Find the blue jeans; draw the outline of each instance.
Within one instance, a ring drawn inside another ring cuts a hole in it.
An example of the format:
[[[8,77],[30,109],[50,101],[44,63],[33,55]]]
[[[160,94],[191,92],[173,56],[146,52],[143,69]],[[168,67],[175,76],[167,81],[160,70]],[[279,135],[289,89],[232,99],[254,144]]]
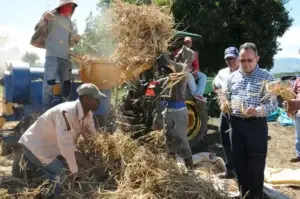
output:
[[[28,160],[32,164],[38,169],[42,171],[51,181],[55,181],[56,176],[61,175],[65,175],[67,170],[63,162],[57,158],[53,160],[50,164],[46,165],[40,162],[40,161],[29,149],[24,146],[23,145],[24,154]],[[58,198],[62,190],[61,189],[58,184],[56,184],[54,189],[54,193],[53,194],[54,198]]]
[[[68,101],[71,93],[71,76],[72,74],[71,61],[56,57],[46,57],[45,64],[44,78],[43,85],[43,111],[45,111],[51,108],[52,95],[52,91],[53,87],[56,83],[56,80],[58,76],[61,86],[61,93],[63,100],[64,101]]]
[[[57,158],[53,160],[50,164],[46,165],[40,162],[40,160],[28,149],[24,146],[24,154],[27,158],[32,164],[43,172],[44,172],[47,177],[51,180],[55,180],[55,176],[60,175],[64,175],[66,172],[67,171],[65,165]]]
[[[198,79],[198,84],[196,84],[195,77],[194,78],[193,74],[189,73],[188,78],[188,85],[191,92],[193,96],[202,96],[202,98],[205,91],[206,83],[207,76],[203,73],[198,71],[196,74],[196,78]]]
[[[295,133],[296,141],[295,145],[296,155],[298,157],[300,157],[300,116],[296,116],[295,123]]]

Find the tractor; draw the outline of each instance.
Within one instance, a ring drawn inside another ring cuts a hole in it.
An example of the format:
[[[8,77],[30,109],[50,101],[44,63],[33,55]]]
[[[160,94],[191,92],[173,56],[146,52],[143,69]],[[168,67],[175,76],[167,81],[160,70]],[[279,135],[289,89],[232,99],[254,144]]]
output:
[[[120,127],[127,131],[129,130],[134,132],[133,136],[138,137],[151,131],[154,114],[162,111],[163,107],[161,104],[160,93],[163,88],[155,83],[157,80],[166,76],[168,72],[163,67],[157,64],[150,69],[142,73],[139,80],[127,84],[125,88],[127,91],[123,98],[119,109],[120,113],[119,115]],[[208,108],[206,102],[194,98],[189,89],[187,89],[186,98],[186,104],[188,111],[188,118],[189,122],[187,131],[188,135],[188,138],[191,148],[195,151],[200,144],[201,139],[205,136],[208,128],[207,124],[208,120]],[[188,36],[193,38],[194,40],[201,39],[201,35],[178,31],[175,36],[173,44],[176,46],[182,46],[184,37]],[[208,80],[205,91],[205,96],[210,96],[212,92],[211,78],[208,78]],[[169,51],[173,51],[172,47]],[[163,120],[161,116],[159,120]]]

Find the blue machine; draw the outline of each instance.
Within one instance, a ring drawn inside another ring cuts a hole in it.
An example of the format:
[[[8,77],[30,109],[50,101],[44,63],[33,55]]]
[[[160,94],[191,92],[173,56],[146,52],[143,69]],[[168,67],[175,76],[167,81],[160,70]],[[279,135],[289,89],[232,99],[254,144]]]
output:
[[[25,66],[11,66],[9,71],[5,71],[4,77],[3,106],[7,106],[12,103],[17,104],[22,106],[14,110],[13,114],[8,114],[4,115],[5,119],[11,121],[17,121],[24,117],[25,117],[34,112],[38,113],[42,112],[42,92],[44,73],[44,68],[37,68]],[[97,116],[102,116],[106,114],[110,111],[111,105],[110,101],[111,97],[111,89],[103,90],[100,91],[107,95],[107,99],[101,101],[100,105],[98,109],[94,114]],[[72,90],[70,100],[72,101],[77,99],[77,95],[76,90],[78,86],[82,83],[79,77],[79,71],[75,68],[72,72]],[[53,106],[61,102],[61,98],[58,96],[53,96]]]

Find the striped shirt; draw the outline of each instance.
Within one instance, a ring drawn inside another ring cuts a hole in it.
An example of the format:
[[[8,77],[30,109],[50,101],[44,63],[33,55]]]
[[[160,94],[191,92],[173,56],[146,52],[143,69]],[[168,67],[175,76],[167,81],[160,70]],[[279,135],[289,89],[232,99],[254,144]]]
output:
[[[270,95],[267,96],[267,92],[266,90],[265,83],[270,82],[275,80],[268,71],[261,69],[258,65],[255,70],[249,76],[242,72],[241,68],[231,74],[228,80],[227,85],[227,96],[231,104],[232,111],[232,115],[239,117],[247,117],[245,113],[247,108],[251,106],[256,108],[257,113],[254,117],[265,117],[274,111],[277,107],[277,101],[276,96]]]

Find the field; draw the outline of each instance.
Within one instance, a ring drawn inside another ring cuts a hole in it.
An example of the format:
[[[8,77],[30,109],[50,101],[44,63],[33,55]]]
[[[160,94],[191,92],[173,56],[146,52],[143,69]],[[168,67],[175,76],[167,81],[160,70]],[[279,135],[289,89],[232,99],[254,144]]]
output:
[[[269,142],[267,162],[267,167],[276,168],[299,168],[299,163],[290,163],[289,160],[293,157],[294,153],[294,127],[283,127],[276,123],[269,123],[269,134],[271,138]],[[214,130],[210,130],[204,140],[202,144],[199,148],[200,151],[205,152],[215,152],[219,156],[223,157],[222,147],[221,146],[219,136],[219,132]],[[17,182],[9,177],[11,176],[12,155],[8,156],[0,156],[0,192],[6,188],[7,184],[11,185]],[[300,190],[295,188],[281,188],[281,192],[282,191],[287,194],[294,199],[300,198]],[[210,119],[210,124],[214,125],[218,125],[218,120],[219,119],[215,118]],[[7,123],[3,128],[10,128],[16,124],[14,123]],[[7,182],[3,184],[3,182]]]
[[[270,168],[300,168],[300,163],[290,163],[290,159],[294,157],[295,153],[295,140],[294,127],[284,127],[275,122],[269,122],[269,135],[271,138],[268,144],[267,165],[266,166]],[[213,151],[217,153],[217,155],[223,157],[223,153],[219,136],[219,133],[216,131],[209,131],[208,135],[205,138],[203,145],[200,149],[202,151]],[[281,190],[292,198],[296,199],[300,198],[300,189],[294,188],[281,188]],[[218,124],[218,119],[215,118],[210,120],[210,123],[216,125]]]

